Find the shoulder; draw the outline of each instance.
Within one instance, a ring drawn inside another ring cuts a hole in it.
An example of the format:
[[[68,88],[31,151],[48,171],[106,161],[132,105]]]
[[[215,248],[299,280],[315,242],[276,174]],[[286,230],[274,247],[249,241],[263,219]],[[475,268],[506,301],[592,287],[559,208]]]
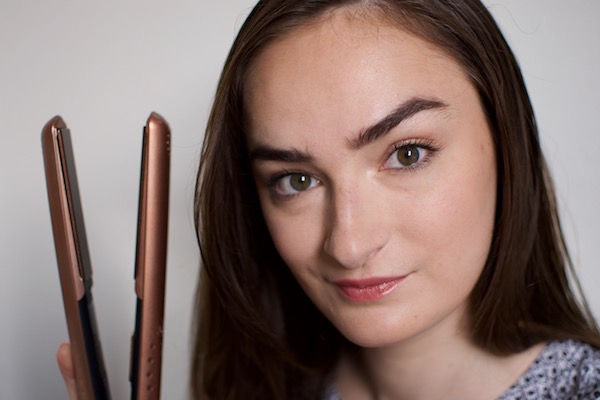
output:
[[[499,400],[526,399],[600,399],[600,351],[584,343],[572,340],[550,342],[526,372]]]

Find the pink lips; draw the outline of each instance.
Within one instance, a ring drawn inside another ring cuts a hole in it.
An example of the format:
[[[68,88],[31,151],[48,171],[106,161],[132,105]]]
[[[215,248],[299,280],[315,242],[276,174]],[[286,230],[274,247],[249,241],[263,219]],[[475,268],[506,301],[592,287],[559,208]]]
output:
[[[361,280],[339,280],[333,282],[342,294],[351,301],[359,303],[368,302],[378,300],[383,298],[392,292],[407,276],[403,276],[401,277],[395,277],[373,278]]]

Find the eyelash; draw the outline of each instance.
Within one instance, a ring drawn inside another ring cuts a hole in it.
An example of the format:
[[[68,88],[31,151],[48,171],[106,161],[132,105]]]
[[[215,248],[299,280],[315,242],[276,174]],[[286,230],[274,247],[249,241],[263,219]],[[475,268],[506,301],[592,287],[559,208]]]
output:
[[[426,150],[426,154],[420,157],[418,161],[414,164],[400,168],[381,168],[386,169],[407,172],[411,172],[421,168],[441,149],[433,144],[435,143],[432,140],[418,139],[410,139],[397,143],[396,142],[388,153],[385,162],[387,163],[394,154],[403,148],[414,147]],[[298,170],[289,170],[286,169],[267,177],[264,181],[269,190],[274,197],[281,199],[290,199],[303,193],[303,190],[292,194],[282,194],[277,192],[275,188],[278,183],[283,179],[296,174],[309,176],[319,183],[318,179],[305,172]]]
[[[301,171],[287,170],[285,169],[280,172],[274,174],[266,178],[265,183],[267,187],[272,188],[282,179],[291,175],[296,174],[308,175]]]
[[[276,187],[281,181],[283,179],[289,177],[296,174],[300,175],[309,176],[313,180],[317,182],[321,181],[302,171],[294,170],[287,170],[285,169],[280,172],[273,174],[265,179],[265,183],[269,190],[271,195],[278,199],[284,199],[282,200],[290,199],[301,194],[304,191],[298,191],[292,194],[282,194],[277,192]]]
[[[388,154],[385,160],[385,164],[396,153],[400,150],[409,147],[414,147],[426,150],[426,155],[420,155],[419,160],[414,164],[400,168],[381,168],[384,169],[396,170],[404,172],[411,172],[424,167],[426,163],[430,161],[431,157],[435,156],[440,149],[432,140],[424,139],[408,139],[394,144]]]

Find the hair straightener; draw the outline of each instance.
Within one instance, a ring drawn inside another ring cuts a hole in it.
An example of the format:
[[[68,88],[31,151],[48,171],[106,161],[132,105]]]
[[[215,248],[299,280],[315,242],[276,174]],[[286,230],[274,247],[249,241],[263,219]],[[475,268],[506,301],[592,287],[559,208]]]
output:
[[[55,116],[42,129],[42,145],[51,218],[65,313],[71,346],[72,360],[75,374],[78,400],[91,399],[96,400],[111,399],[97,327],[92,294],[92,271],[79,192],[70,131],[61,117]],[[151,113],[144,128],[138,218],[135,273],[135,289],[137,304],[134,333],[132,339],[130,374],[132,399],[137,400],[159,399],[161,369],[168,214],[170,148],[170,130],[165,120],[156,113]]]

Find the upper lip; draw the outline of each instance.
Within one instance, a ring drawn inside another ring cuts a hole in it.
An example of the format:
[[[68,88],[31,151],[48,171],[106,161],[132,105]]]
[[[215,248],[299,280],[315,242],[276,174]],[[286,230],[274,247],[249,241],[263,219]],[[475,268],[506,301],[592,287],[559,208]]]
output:
[[[403,276],[381,277],[374,277],[362,279],[346,279],[334,280],[332,283],[338,286],[345,287],[366,288],[381,285],[385,283],[396,281],[404,278],[408,275],[401,275]]]

